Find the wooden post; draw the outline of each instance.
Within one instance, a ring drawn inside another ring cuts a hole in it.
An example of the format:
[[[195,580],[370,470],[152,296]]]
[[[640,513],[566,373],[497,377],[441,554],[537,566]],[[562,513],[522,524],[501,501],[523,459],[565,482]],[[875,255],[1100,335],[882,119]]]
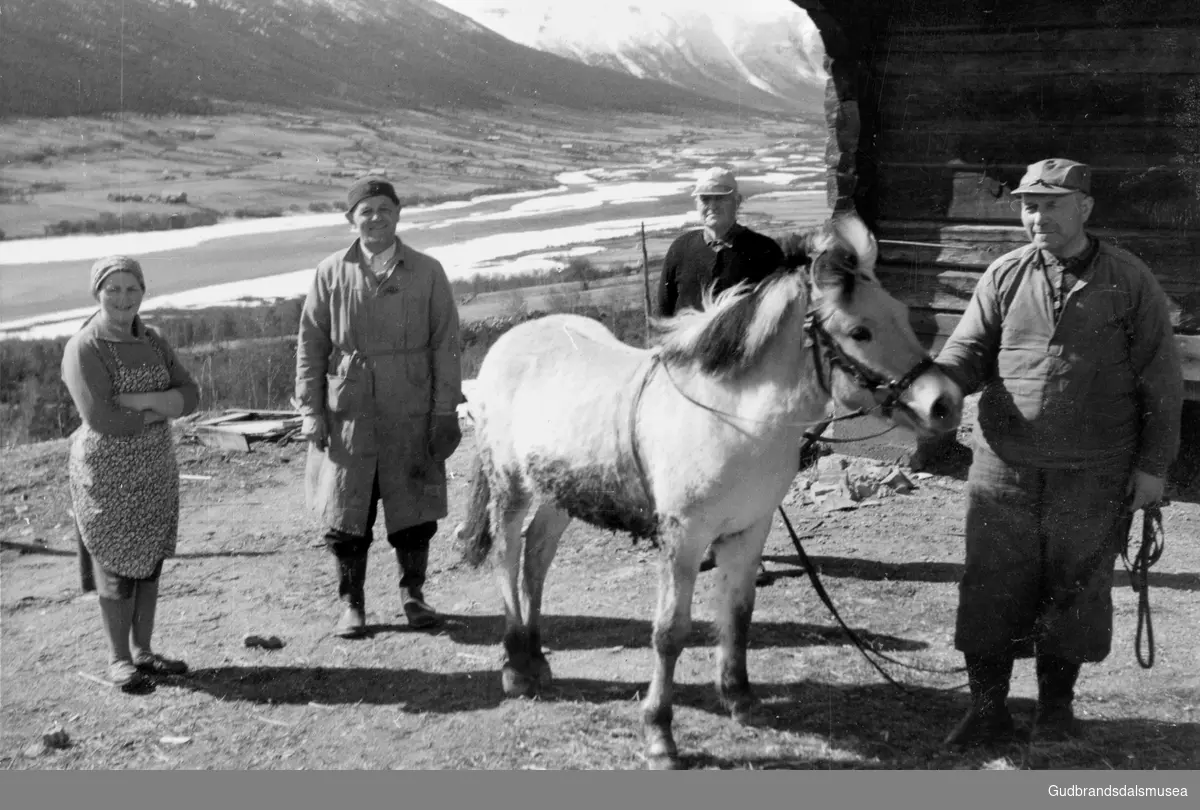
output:
[[[644,290],[645,341],[644,344],[648,349],[650,342],[650,320],[652,312],[649,271],[648,258],[644,222],[641,222],[641,231],[642,267],[643,272]]]

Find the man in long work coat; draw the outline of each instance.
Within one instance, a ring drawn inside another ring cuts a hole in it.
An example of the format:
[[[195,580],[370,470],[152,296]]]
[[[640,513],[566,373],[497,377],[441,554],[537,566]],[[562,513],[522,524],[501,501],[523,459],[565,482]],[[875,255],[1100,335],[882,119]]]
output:
[[[1064,739],[1078,732],[1071,703],[1082,663],[1102,661],[1110,651],[1112,631],[1112,583],[1115,559],[1127,539],[1133,512],[1162,498],[1167,468],[1178,450],[1183,387],[1181,367],[1164,293],[1146,265],[1136,257],[1089,234],[1085,227],[1093,208],[1088,166],[1055,157],[1031,165],[1014,193],[1030,243],[999,258],[985,272],[964,315],[936,360],[967,394],[981,389],[974,455],[968,481],[965,569],[961,584],[955,643],[966,659],[972,705],[946,741],[957,746],[1010,739],[1015,728],[1006,703],[1014,659],[1034,656],[1039,689],[1033,732],[1039,741]]]
[[[439,621],[423,595],[430,543],[447,511],[446,461],[461,440],[456,408],[462,402],[458,315],[448,279],[438,261],[405,245],[396,235],[401,206],[393,185],[379,176],[358,180],[348,192],[346,215],[359,237],[349,248],[332,254],[319,264],[300,319],[297,356],[296,401],[303,418],[303,434],[309,441],[306,494],[309,507],[319,513],[325,527],[324,540],[337,559],[340,599],[346,604],[335,632],[350,639],[366,633],[364,583],[378,505],[382,502],[388,539],[397,554],[403,610],[411,627],[430,627]]]

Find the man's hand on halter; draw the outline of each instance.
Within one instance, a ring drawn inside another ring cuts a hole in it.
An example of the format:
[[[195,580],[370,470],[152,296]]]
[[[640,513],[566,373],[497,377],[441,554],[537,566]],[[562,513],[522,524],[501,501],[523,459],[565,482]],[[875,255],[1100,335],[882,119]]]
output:
[[[328,447],[328,428],[324,414],[315,414],[303,417],[300,437],[306,439],[318,450],[323,451]]]
[[[1135,469],[1129,481],[1127,488],[1127,494],[1131,499],[1130,512],[1134,512],[1147,506],[1162,501],[1165,489],[1165,478],[1149,474]]]

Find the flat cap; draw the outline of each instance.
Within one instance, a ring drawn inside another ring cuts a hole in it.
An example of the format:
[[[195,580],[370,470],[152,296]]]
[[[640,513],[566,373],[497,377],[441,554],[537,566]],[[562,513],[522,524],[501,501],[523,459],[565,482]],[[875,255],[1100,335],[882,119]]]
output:
[[[1039,194],[1062,195],[1078,192],[1090,194],[1091,169],[1086,165],[1078,162],[1060,158],[1050,158],[1030,165],[1018,186],[1011,194]]]

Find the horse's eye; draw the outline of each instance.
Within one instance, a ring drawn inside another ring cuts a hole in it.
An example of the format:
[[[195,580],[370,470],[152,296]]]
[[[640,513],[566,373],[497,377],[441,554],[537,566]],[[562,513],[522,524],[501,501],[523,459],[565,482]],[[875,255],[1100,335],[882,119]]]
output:
[[[858,342],[866,342],[872,340],[872,335],[869,329],[861,325],[850,330],[849,335],[850,338]]]

